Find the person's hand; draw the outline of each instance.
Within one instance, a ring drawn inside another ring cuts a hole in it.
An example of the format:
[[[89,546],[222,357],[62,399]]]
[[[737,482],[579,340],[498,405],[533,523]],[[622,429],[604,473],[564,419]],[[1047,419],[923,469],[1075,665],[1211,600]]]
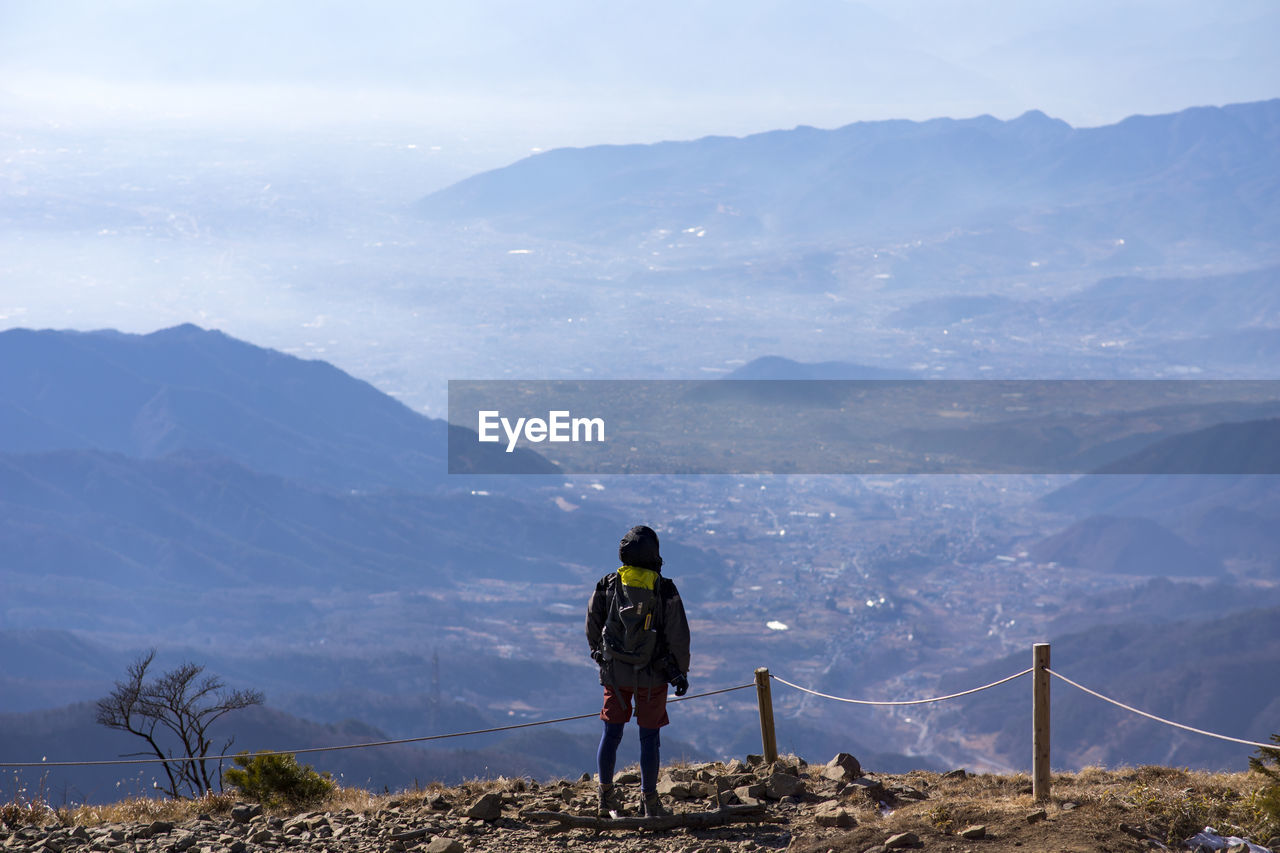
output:
[[[593,649],[590,654],[591,658],[599,665],[603,666],[604,662],[604,658],[603,651],[599,649]]]
[[[687,692],[689,688],[688,680],[685,674],[678,674],[671,680],[671,684],[675,687],[675,695],[678,697],[684,696]]]

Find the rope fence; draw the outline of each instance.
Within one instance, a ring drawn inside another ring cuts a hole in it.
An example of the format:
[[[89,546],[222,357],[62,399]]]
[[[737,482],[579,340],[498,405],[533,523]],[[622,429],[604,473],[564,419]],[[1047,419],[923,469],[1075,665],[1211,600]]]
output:
[[[1277,744],[1267,744],[1233,737],[1204,730],[1170,720],[1133,707],[1084,686],[1054,670],[1049,670],[1049,674],[1090,695],[1130,712],[1175,728],[1218,739],[1244,745],[1265,748],[1274,748]]]
[[[840,702],[868,706],[904,706],[925,704],[945,701],[977,693],[1006,683],[1033,672],[1030,667],[1019,672],[985,685],[956,693],[923,699],[887,701],[854,699],[835,696],[809,689],[772,674],[769,676],[774,680],[805,693],[827,699]]]
[[[318,753],[416,743],[468,736],[503,732],[539,726],[600,717],[598,712],[590,713],[461,732],[341,745],[255,752],[254,755],[273,755]],[[227,757],[219,755],[189,756],[166,758],[127,758],[110,760],[39,762],[0,762],[0,768],[99,766],[177,763],[196,761],[217,761]],[[668,700],[670,704],[751,688],[754,684],[745,684]]]
[[[925,699],[888,701],[855,699],[831,695],[807,688],[771,673],[771,679],[807,694],[839,702],[868,706],[904,706],[925,704],[950,700],[973,694],[1010,682],[1035,671],[1033,666],[991,683],[960,692]],[[1276,743],[1269,744],[1220,734],[1173,721],[1131,706],[1089,688],[1054,670],[1047,669],[1048,674],[1088,694],[1122,709],[1163,724],[1190,732],[1242,745],[1264,748],[1276,748]]]
[[[832,695],[805,687],[761,668],[755,671],[756,681],[668,700],[674,704],[756,687],[764,758],[771,762],[777,759],[770,681],[775,681],[806,694],[837,702],[866,706],[889,707],[913,706],[953,700],[997,687],[1030,674],[1033,678],[1032,724],[1033,728],[1033,753],[1032,768],[1033,794],[1036,800],[1047,800],[1050,782],[1049,761],[1049,684],[1052,676],[1089,695],[1129,712],[1174,728],[1224,741],[1259,748],[1271,748],[1275,745],[1220,734],[1173,721],[1139,709],[1091,689],[1050,668],[1049,643],[1033,645],[1033,666],[995,681],[963,691],[921,699],[883,700],[857,699]],[[598,717],[600,712],[588,713],[467,731],[370,742],[259,752],[255,755],[309,754],[428,742],[475,735],[490,734]],[[83,761],[0,762],[0,768],[9,768],[138,765],[224,760],[226,756],[188,756],[166,758],[129,758]]]
[[[776,737],[773,731],[772,701],[768,685],[773,680],[806,694],[837,702],[868,706],[890,707],[920,705],[950,700],[978,693],[1012,681],[1029,674],[1033,674],[1032,719],[1032,778],[1034,799],[1042,801],[1048,799],[1051,780],[1049,761],[1050,751],[1050,711],[1049,694],[1050,676],[1055,677],[1089,695],[1129,712],[1177,729],[1241,745],[1273,750],[1276,745],[1216,733],[1167,719],[1124,703],[1089,688],[1050,668],[1050,646],[1046,642],[1033,645],[1033,666],[985,685],[954,693],[929,698],[905,700],[879,700],[857,699],[832,695],[808,688],[771,673],[763,668],[756,671],[756,684],[760,708],[762,739],[766,760],[774,760],[776,756]]]

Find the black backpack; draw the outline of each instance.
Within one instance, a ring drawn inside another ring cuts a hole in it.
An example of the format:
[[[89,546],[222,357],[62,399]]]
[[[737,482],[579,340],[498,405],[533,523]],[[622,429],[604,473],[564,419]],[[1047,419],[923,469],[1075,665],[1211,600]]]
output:
[[[602,652],[605,660],[626,664],[640,670],[666,654],[662,627],[665,594],[669,594],[668,586],[670,582],[660,576],[653,590],[623,584],[617,572],[605,578],[606,592],[606,614],[602,635]]]

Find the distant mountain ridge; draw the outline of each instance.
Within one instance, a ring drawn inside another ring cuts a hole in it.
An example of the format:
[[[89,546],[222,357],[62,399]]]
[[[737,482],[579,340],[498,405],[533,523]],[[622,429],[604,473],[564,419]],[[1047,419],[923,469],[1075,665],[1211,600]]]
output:
[[[70,449],[94,449],[147,459],[185,450],[219,455],[265,472],[336,488],[408,488],[432,491],[444,481],[445,423],[418,414],[369,385],[324,362],[304,360],[188,324],[139,336],[110,331],[83,333],[13,329],[0,333],[0,452],[18,453]]]
[[[238,340],[219,331],[186,324],[140,336],[109,330],[91,332],[15,329],[0,332],[0,454],[67,450],[96,450],[153,460],[175,452],[222,456],[252,469],[339,491],[399,489],[428,493],[446,486],[447,423],[415,412],[393,398],[324,361],[306,360]],[[555,468],[530,450],[516,450],[522,471],[550,472]],[[497,452],[484,445],[468,453]]]
[[[1271,243],[1280,220],[1280,99],[1219,107],[1199,107],[1168,115],[1132,117],[1110,126],[1077,129],[1034,110],[1008,122],[991,118],[863,122],[828,131],[805,127],[738,138],[710,137],[694,141],[552,150],[465,180],[425,198],[415,208],[424,217],[454,221],[485,220],[498,230],[582,242],[631,240],[644,234],[702,232],[711,240],[783,237],[808,240],[886,238],[912,231],[981,226],[1018,220],[1102,238],[1207,239],[1233,245]]]
[[[1221,573],[1221,563],[1191,547],[1186,541],[1151,519],[1099,516],[1092,516],[1043,540],[1031,549],[1031,556],[1039,563],[1053,562],[1068,567],[1077,567],[1105,573],[1164,576],[1212,576]]]
[[[725,379],[744,380],[848,380],[903,379],[917,378],[917,374],[908,371],[837,361],[813,362],[800,362],[780,356],[761,356],[725,375]]]
[[[1096,474],[1214,474],[1269,475],[1280,474],[1280,417],[1267,419],[1222,423],[1180,435],[1169,436],[1132,455],[1103,466]]]
[[[1025,329],[1027,316],[1037,316],[1041,324],[1062,332],[1078,330],[1080,335],[1110,335],[1147,343],[1165,338],[1182,344],[1189,335],[1213,336],[1213,351],[1198,353],[1198,359],[1207,359],[1231,347],[1237,353],[1234,361],[1257,364],[1255,375],[1274,373],[1266,356],[1280,330],[1280,266],[1272,266],[1221,275],[1147,278],[1128,276],[1104,278],[1091,286],[1055,300],[1018,300],[1003,296],[981,295],[944,296],[927,299],[891,313],[888,323],[906,329],[963,325],[967,329],[978,328],[1001,334],[1017,334]],[[1165,342],[1162,348],[1175,354],[1180,346]]]

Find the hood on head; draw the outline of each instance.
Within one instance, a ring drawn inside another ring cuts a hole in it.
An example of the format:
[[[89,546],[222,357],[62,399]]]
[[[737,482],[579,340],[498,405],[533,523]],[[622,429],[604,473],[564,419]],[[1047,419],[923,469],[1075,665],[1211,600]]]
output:
[[[660,572],[663,563],[659,550],[659,542],[657,534],[649,527],[641,525],[631,528],[621,539],[619,549],[619,558],[623,564]]]

